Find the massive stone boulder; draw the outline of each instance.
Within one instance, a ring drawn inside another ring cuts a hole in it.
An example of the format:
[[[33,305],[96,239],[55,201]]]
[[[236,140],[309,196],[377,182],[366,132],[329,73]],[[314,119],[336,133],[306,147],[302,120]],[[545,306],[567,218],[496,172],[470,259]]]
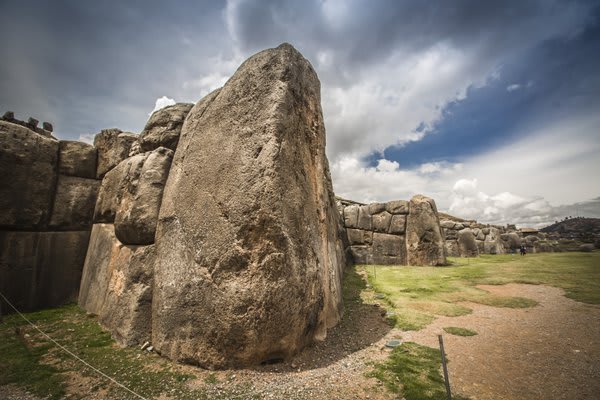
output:
[[[94,137],[94,145],[97,149],[97,164],[96,177],[99,179],[103,178],[105,174],[129,156],[130,150],[138,135],[128,132],[122,132],[121,130],[113,128],[114,129],[104,129]]]
[[[120,203],[115,216],[115,234],[120,241],[125,244],[145,245],[154,243],[155,232],[158,220],[158,216],[162,200],[164,186],[168,176],[173,154],[171,150],[160,146],[156,150],[131,157],[126,162],[130,164],[124,179],[125,183],[121,187],[125,190],[120,196]]]
[[[320,103],[320,84],[312,67],[291,45],[284,45],[261,52],[246,61],[219,92],[214,92],[192,109],[185,121],[164,194],[157,232],[152,334],[153,344],[161,354],[170,358],[207,367],[243,366],[291,356],[315,339],[324,339],[327,329],[338,322],[342,312],[341,285],[344,251],[338,232],[338,218],[325,151],[325,133]]]
[[[53,204],[53,209],[49,225],[52,230],[90,230],[99,187],[100,187],[100,181],[72,176],[59,175],[55,196]]]
[[[54,232],[32,232],[0,231],[0,290],[19,310],[29,311],[61,305],[76,300],[81,274],[82,267],[86,256],[87,245],[90,231]]]
[[[479,249],[475,234],[470,228],[464,228],[458,232],[458,237],[457,241],[459,249],[460,255],[466,257],[477,257],[479,254]]]
[[[445,245],[441,230],[437,209],[435,203],[432,199],[422,195],[416,195],[410,200],[406,226],[406,252],[408,265],[445,265],[446,261],[444,249]]]
[[[95,147],[86,143],[75,141],[59,141],[59,174],[91,179],[96,179],[97,150]]]
[[[123,244],[138,245],[146,245],[154,243],[158,215],[162,200],[164,186],[168,176],[173,154],[171,150],[160,147],[152,151],[136,155],[121,162],[104,176],[98,197],[94,213],[94,223],[114,223],[116,236]]]
[[[79,296],[79,305],[87,311],[97,315],[101,324],[110,331],[113,337],[120,343],[124,345],[135,345],[151,339],[151,324],[153,268],[155,246],[130,246],[124,245],[116,238],[113,224],[95,224],[92,230],[82,275]]]
[[[58,141],[38,134],[25,127],[5,121],[0,121],[0,139],[2,143],[0,147],[0,226],[5,228],[30,229],[37,229],[45,227],[49,220],[52,206],[53,196],[57,179],[58,151],[59,145]]]
[[[177,103],[177,104],[165,107],[153,113],[147,123],[139,138],[139,143],[142,151],[146,152],[151,151],[159,147],[165,147],[175,151],[177,147],[182,126],[186,117],[194,105],[189,103]]]

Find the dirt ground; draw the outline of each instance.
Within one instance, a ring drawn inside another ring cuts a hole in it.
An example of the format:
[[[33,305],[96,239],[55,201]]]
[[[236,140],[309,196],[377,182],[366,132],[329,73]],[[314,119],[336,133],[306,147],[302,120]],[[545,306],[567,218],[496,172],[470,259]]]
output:
[[[425,329],[417,332],[404,332],[403,339],[434,347],[438,345],[438,334],[443,333],[446,353],[450,361],[448,368],[453,391],[469,396],[472,400],[527,399],[567,399],[590,400],[600,398],[600,306],[580,303],[564,297],[562,289],[545,286],[514,284],[499,286],[478,286],[483,289],[499,295],[524,297],[533,299],[541,303],[536,307],[525,309],[498,308],[476,304],[467,303],[474,310],[472,314],[459,317],[440,317]],[[442,332],[442,327],[456,326],[475,330],[479,335],[468,337],[455,336]]]
[[[377,399],[382,400],[394,398],[374,379],[365,377],[365,373],[371,369],[370,363],[386,358],[389,352],[384,345],[390,339],[399,338],[438,348],[438,333],[443,333],[447,355],[450,361],[449,370],[453,392],[465,395],[474,400],[499,399],[597,399],[600,392],[600,306],[579,303],[564,297],[561,289],[543,286],[509,284],[502,286],[479,286],[498,295],[527,297],[539,301],[539,306],[526,309],[499,308],[469,303],[474,313],[459,317],[440,317],[425,329],[415,332],[403,332],[389,327],[382,316],[383,309],[363,303],[350,305],[344,321],[330,333],[326,341],[309,348],[289,362],[263,366],[251,369],[210,372],[189,366],[180,366],[181,370],[198,377],[188,383],[190,388],[204,388],[211,399],[222,396],[233,384],[242,385],[248,389],[228,398],[295,399]],[[0,387],[0,398],[10,400],[34,400],[38,399],[13,386]],[[92,383],[80,381],[74,376],[69,376],[68,392],[82,396]],[[465,327],[475,331],[479,334],[471,337],[453,336],[442,331],[443,326]],[[159,399],[164,400],[172,399],[167,389]],[[208,384],[206,379],[211,375],[215,382]],[[88,398],[99,398],[97,394]]]

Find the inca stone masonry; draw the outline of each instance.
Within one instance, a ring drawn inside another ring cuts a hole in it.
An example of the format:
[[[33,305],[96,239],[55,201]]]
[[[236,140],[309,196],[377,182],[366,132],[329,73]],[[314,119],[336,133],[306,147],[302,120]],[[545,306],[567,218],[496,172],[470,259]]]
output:
[[[499,253],[521,241],[496,227],[468,227],[455,221],[440,221],[434,200],[418,195],[409,200],[366,205],[335,198],[325,152],[325,130],[321,108],[319,79],[309,62],[288,43],[256,54],[244,62],[225,85],[194,104],[177,104],[154,112],[140,135],[109,128],[95,135],[94,145],[56,139],[48,122],[41,129],[33,117],[26,123],[15,119],[9,111],[0,122],[0,289],[20,310],[33,310],[77,300],[83,309],[98,316],[98,320],[122,345],[135,345],[149,340],[164,357],[212,368],[240,367],[290,357],[315,340],[322,340],[342,316],[342,280],[345,268],[352,263],[423,265],[445,265],[447,255],[475,255],[485,251]]]

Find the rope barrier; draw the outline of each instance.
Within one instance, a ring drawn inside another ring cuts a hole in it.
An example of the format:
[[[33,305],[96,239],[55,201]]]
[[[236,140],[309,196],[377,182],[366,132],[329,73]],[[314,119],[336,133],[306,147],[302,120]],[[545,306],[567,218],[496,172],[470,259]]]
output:
[[[93,366],[57,342],[28,319],[0,292],[0,296],[19,316],[40,333],[49,340],[62,350],[94,371],[105,378],[111,381],[118,386],[124,389],[130,393],[143,400],[148,400],[148,399],[135,392]]]

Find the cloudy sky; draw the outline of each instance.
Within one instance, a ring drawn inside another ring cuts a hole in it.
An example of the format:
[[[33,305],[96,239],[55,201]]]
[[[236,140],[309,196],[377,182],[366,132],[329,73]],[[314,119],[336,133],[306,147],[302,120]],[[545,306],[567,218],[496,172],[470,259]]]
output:
[[[222,86],[244,59],[261,50],[289,41],[313,64],[321,80],[323,108],[327,132],[327,149],[336,195],[363,202],[408,199],[417,192],[433,197],[441,210],[457,216],[493,223],[516,223],[521,226],[541,226],[567,216],[600,217],[600,7],[599,1],[446,1],[344,1],[340,0],[272,1],[231,0],[227,1],[41,1],[1,0],[0,5],[0,35],[3,39],[0,66],[0,112],[12,109],[21,120],[31,116],[53,123],[58,138],[88,140],[103,128],[115,127],[139,133],[153,109],[174,102],[195,102],[214,88]]]

